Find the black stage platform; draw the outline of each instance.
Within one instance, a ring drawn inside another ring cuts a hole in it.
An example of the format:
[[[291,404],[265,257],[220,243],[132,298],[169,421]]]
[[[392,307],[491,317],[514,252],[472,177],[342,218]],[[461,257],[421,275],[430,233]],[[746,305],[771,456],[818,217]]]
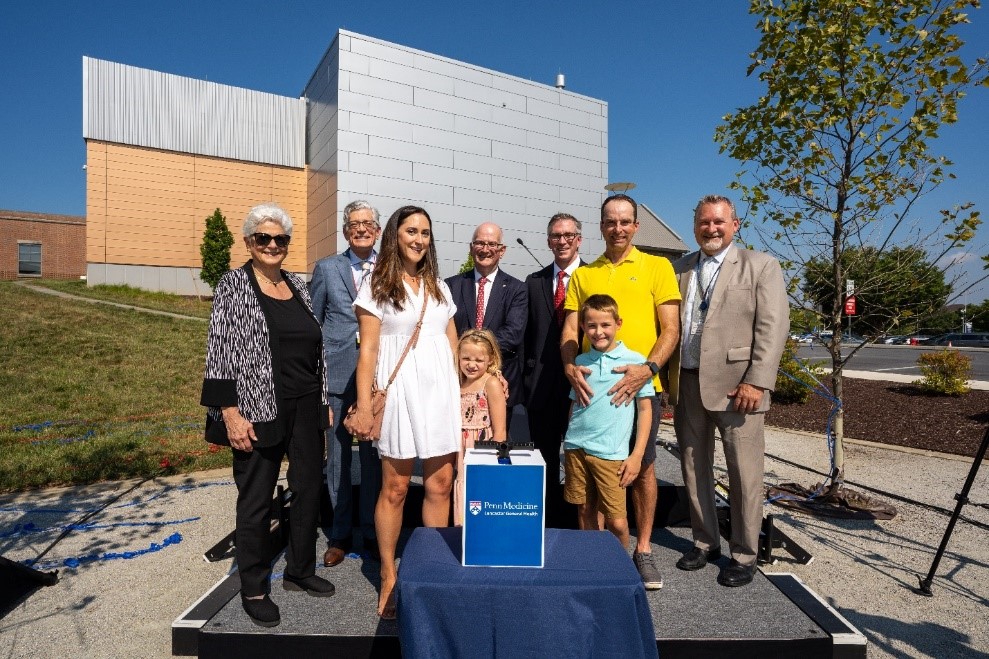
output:
[[[677,486],[682,483],[676,458],[660,448],[655,471],[661,486],[660,500],[668,502],[657,514],[657,526],[652,537],[654,557],[666,583],[661,590],[647,593],[660,657],[727,657],[742,659],[749,657],[866,658],[866,638],[793,575],[757,573],[753,583],[743,588],[724,588],[715,582],[719,569],[729,561],[727,557],[692,574],[675,569],[676,559],[691,546],[689,528],[675,525],[684,521],[682,505],[676,499]],[[233,572],[172,623],[173,655],[208,657],[267,657],[299,652],[315,655],[349,657],[399,657],[398,624],[379,620],[376,614],[378,563],[350,557],[334,568],[318,567],[317,573],[336,584],[337,595],[323,599],[283,590],[281,576],[285,561],[280,556],[275,566],[271,595],[281,609],[282,622],[277,628],[265,629],[252,625],[239,604],[239,576]],[[326,546],[321,544],[316,555],[321,556]],[[530,630],[534,633],[550,633],[546,630]]]

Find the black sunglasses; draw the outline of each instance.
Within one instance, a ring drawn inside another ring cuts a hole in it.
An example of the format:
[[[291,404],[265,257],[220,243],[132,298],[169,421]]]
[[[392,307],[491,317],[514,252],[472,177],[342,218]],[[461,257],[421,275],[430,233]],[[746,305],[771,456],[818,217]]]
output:
[[[276,235],[274,236],[264,233],[254,233],[252,237],[256,245],[266,248],[273,239],[278,248],[286,248],[289,244],[291,240],[291,236],[287,234]]]

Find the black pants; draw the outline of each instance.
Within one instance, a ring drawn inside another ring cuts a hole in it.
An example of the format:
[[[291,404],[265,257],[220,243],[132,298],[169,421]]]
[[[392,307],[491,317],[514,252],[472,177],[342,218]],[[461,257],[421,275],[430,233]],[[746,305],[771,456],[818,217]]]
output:
[[[270,543],[271,504],[283,457],[287,454],[289,459],[288,484],[294,495],[289,514],[290,531],[286,556],[286,573],[302,578],[315,574],[315,548],[319,504],[322,482],[324,440],[318,422],[320,395],[315,393],[300,398],[280,400],[278,404],[279,415],[276,421],[280,424],[284,439],[280,444],[269,447],[255,447],[252,452],[233,451],[233,474],[238,490],[236,518],[236,546],[238,570],[241,576],[241,593],[245,598],[270,593],[270,584],[272,549]]]
[[[541,454],[546,465],[546,509],[545,514],[546,526],[556,528],[576,528],[576,507],[563,500],[563,487],[560,482],[560,448],[568,425],[570,401],[567,397],[545,402],[545,407],[537,409],[527,409],[527,415],[530,437]]]

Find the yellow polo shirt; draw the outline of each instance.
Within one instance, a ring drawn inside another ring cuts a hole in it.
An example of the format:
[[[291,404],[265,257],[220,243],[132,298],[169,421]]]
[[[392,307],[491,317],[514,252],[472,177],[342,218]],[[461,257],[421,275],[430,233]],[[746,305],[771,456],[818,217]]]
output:
[[[627,257],[617,264],[613,264],[604,254],[593,262],[576,269],[571,277],[567,291],[564,308],[569,311],[578,311],[585,300],[593,294],[607,294],[616,300],[623,323],[616,336],[630,349],[648,357],[659,335],[656,317],[656,306],[667,302],[681,299],[678,283],[672,265],[668,259],[644,253],[633,247]],[[662,390],[658,377],[653,377],[653,383],[657,392]],[[586,352],[590,346],[585,337],[581,351]]]

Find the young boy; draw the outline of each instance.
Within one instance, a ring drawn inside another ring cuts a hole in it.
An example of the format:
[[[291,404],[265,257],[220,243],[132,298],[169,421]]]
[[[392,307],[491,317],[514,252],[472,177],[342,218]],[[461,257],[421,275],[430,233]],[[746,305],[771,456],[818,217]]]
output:
[[[576,357],[576,366],[585,368],[585,379],[595,393],[586,407],[571,402],[571,417],[564,444],[565,456],[565,500],[578,506],[579,526],[581,530],[598,530],[598,512],[603,515],[606,528],[614,534],[627,550],[630,538],[626,508],[625,488],[634,482],[639,473],[651,426],[651,406],[645,398],[655,394],[650,380],[638,391],[635,411],[630,405],[614,406],[606,393],[623,375],[613,371],[618,366],[645,363],[644,356],[629,349],[615,337],[622,324],[616,301],[609,295],[598,294],[589,296],[579,311],[580,326],[591,346],[591,350]],[[636,425],[636,440],[631,456],[628,449],[633,421]]]

